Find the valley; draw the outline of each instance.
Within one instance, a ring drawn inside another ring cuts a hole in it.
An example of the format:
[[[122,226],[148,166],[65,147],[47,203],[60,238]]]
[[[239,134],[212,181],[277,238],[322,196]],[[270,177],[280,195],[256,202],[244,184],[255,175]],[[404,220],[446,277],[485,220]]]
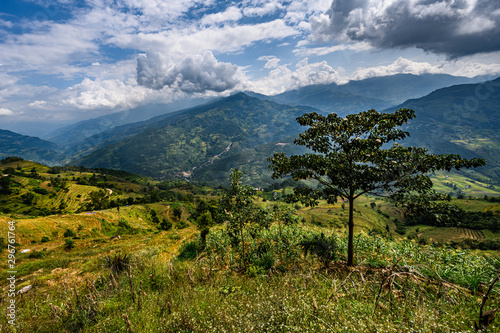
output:
[[[466,84],[439,89],[391,108],[408,94],[375,100],[376,89],[361,99],[355,94],[363,90],[354,83],[347,87],[336,86],[322,87],[332,92],[329,98],[345,97],[344,103],[360,100],[354,107],[376,103],[388,113],[407,106],[415,109],[416,119],[402,127],[412,135],[400,144],[423,146],[435,154],[456,153],[468,158],[484,158],[487,164],[482,168],[429,173],[435,191],[449,196],[450,201],[436,201],[454,206],[453,217],[443,225],[421,217],[407,220],[406,211],[389,199],[367,194],[358,198],[353,209],[355,265],[347,266],[349,204],[337,198],[333,202],[322,199],[313,207],[287,200],[297,187],[321,188],[311,180],[273,179],[267,158],[278,152],[288,155],[310,153],[293,142],[303,130],[295,119],[308,112],[328,113],[311,88],[290,93],[283,105],[286,94],[269,97],[240,93],[134,123],[106,126],[89,136],[81,136],[91,123],[66,129],[74,135],[59,131],[59,144],[5,132],[3,141],[10,149],[0,151],[0,247],[3,255],[15,258],[17,300],[17,327],[24,332],[107,332],[320,331],[379,331],[398,332],[408,329],[427,331],[473,331],[479,320],[481,298],[491,284],[488,309],[498,303],[500,284],[493,284],[500,270],[500,187],[498,173],[498,90],[494,89],[488,99],[481,100],[477,112],[466,113],[456,105],[482,85]],[[0,271],[2,300],[8,300],[9,266],[5,260]],[[238,185],[228,178],[232,168],[243,171]],[[6,318],[1,317],[0,331],[13,332]],[[492,331],[498,329],[498,320],[488,325]],[[355,111],[338,105],[336,112]],[[488,86],[497,87],[498,78]]]

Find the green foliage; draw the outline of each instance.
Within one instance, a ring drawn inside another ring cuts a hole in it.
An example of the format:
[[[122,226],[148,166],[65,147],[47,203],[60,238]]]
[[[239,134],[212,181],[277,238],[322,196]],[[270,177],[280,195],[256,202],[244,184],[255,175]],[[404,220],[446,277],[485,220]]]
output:
[[[75,245],[73,240],[71,239],[65,239],[65,243],[64,248],[65,250],[69,251],[73,249]]]
[[[173,208],[173,213],[174,217],[178,220],[180,220],[182,214],[182,210],[180,206],[177,206]]]
[[[63,237],[67,238],[68,237],[76,237],[76,232],[70,229],[66,229],[63,235]]]
[[[103,262],[104,260],[103,266],[109,269],[114,274],[119,274],[124,271],[129,269],[130,266],[133,258],[131,254],[124,254],[118,253],[111,256],[108,255],[104,257]]]
[[[167,231],[171,229],[172,227],[172,223],[166,219],[164,218],[160,224],[159,226],[161,230],[163,230]]]
[[[193,241],[188,241],[183,243],[179,249],[179,253],[177,257],[180,260],[192,260],[196,258],[203,250],[203,246],[202,246],[200,241],[198,240],[191,240]]]
[[[337,240],[335,235],[325,236],[323,232],[319,235],[315,234],[308,238],[302,241],[300,244],[303,248],[306,256],[308,253],[316,255],[324,267],[329,267],[328,266],[332,261],[336,261],[339,257],[339,248],[337,244]]]
[[[349,238],[348,265],[354,265],[353,239],[354,225],[353,217],[354,201],[362,195],[370,193],[374,194],[389,193],[397,202],[412,203],[415,195],[424,195],[432,192],[432,181],[425,173],[433,171],[477,167],[485,164],[484,160],[476,159],[466,160],[457,155],[429,155],[426,148],[404,147],[396,143],[391,147],[384,150],[383,146],[394,141],[405,139],[410,134],[398,128],[415,117],[414,111],[409,109],[399,109],[393,113],[383,114],[373,110],[350,115],[342,118],[333,113],[326,116],[313,112],[302,116],[297,119],[300,125],[310,127],[295,140],[295,144],[307,147],[315,153],[287,156],[283,153],[276,153],[268,159],[275,178],[290,176],[296,180],[304,180],[313,179],[322,186],[315,188],[308,187],[296,188],[293,195],[288,197],[289,201],[299,201],[308,206],[316,206],[321,198],[330,203],[335,203],[338,197],[349,201]]]
[[[227,222],[227,231],[232,243],[234,247],[239,247],[241,251],[240,257],[242,268],[247,266],[246,246],[245,245],[246,241],[245,236],[246,231],[253,235],[260,229],[268,227],[270,222],[269,213],[258,206],[253,201],[254,192],[252,188],[241,183],[242,172],[236,169],[232,169],[229,177],[230,183],[230,187],[225,192],[220,200],[219,204],[222,219]]]

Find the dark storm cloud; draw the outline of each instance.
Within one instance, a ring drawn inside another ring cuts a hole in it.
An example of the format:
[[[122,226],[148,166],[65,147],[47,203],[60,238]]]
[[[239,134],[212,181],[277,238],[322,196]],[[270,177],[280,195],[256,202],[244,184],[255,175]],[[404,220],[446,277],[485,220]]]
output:
[[[334,0],[328,13],[329,18],[318,19],[311,21],[316,39],[346,41],[365,41],[378,48],[404,48],[415,47],[434,53],[445,54],[451,58],[500,50],[500,0],[445,0],[441,1],[431,0]]]
[[[218,62],[211,52],[206,52],[202,55],[188,56],[176,63],[158,54],[148,54],[147,56],[139,57],[137,61],[137,80],[139,85],[159,90],[167,86],[175,90],[179,90],[188,93],[202,93],[206,91],[211,91],[220,92],[234,88],[239,81],[237,77],[238,71],[238,66],[228,63]]]

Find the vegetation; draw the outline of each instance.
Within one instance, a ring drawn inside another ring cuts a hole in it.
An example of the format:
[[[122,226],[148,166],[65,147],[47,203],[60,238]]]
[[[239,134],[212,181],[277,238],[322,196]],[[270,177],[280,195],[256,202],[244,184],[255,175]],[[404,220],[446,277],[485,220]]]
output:
[[[465,175],[434,173],[418,176],[419,184],[404,181],[417,165],[417,173],[454,166],[470,166],[479,161],[430,155],[424,150],[396,146],[385,150],[381,145],[407,133],[393,129],[404,117],[368,113],[362,116],[373,136],[351,132],[361,123],[355,114],[344,121],[329,115],[336,125],[346,125],[345,132],[337,132],[351,151],[371,153],[362,160],[352,159],[352,169],[339,162],[297,172],[299,183],[291,178],[278,182],[273,181],[264,159],[276,151],[283,155],[311,153],[296,148],[290,135],[299,128],[292,120],[303,108],[292,108],[265,102],[258,104],[242,94],[163,119],[165,127],[148,130],[125,145],[117,144],[119,152],[130,154],[147,140],[149,152],[171,147],[164,160],[147,160],[126,166],[130,170],[151,162],[149,172],[166,162],[179,161],[160,181],[122,171],[71,166],[50,167],[11,156],[0,161],[0,251],[6,256],[8,226],[16,222],[16,327],[10,325],[6,316],[0,317],[0,332],[319,332],[471,332],[480,330],[499,331],[499,321],[490,316],[499,304],[500,247],[498,190],[487,178]],[[389,190],[418,190],[432,194],[430,177],[437,180],[438,200],[453,191],[450,201],[432,201],[433,207],[458,207],[443,213],[438,220],[424,209],[410,216],[388,199],[375,196]],[[348,198],[317,182],[329,179],[346,185],[350,169],[364,182],[356,194],[356,207]],[[7,307],[8,269],[6,259],[0,271],[0,306]],[[100,165],[116,166],[114,152],[107,151]],[[230,168],[229,180],[213,187],[192,180],[211,181],[226,178]],[[311,163],[328,160],[328,153],[321,157],[308,154]],[[293,190],[304,202],[286,203]],[[178,179],[178,172],[191,173],[190,181]],[[356,253],[356,266],[349,266],[352,253]],[[154,145],[148,135],[163,138]],[[373,179],[394,181],[383,186]],[[263,123],[252,122],[257,115]],[[393,167],[394,158],[401,166]]]
[[[351,267],[354,263],[354,200],[365,194],[383,195],[388,193],[406,209],[406,214],[410,216],[426,214],[426,219],[449,207],[443,204],[431,203],[431,199],[443,199],[443,196],[432,190],[432,182],[426,174],[431,171],[477,167],[485,164],[484,160],[475,159],[467,160],[457,155],[440,155],[428,154],[426,148],[403,147],[396,142],[391,148],[383,149],[383,145],[406,138],[409,133],[397,128],[415,117],[414,110],[401,109],[391,114],[382,114],[372,110],[356,114],[352,114],[342,118],[333,113],[326,117],[315,113],[305,114],[297,119],[300,125],[310,127],[295,140],[296,145],[306,146],[314,152],[288,157],[283,153],[277,153],[269,159],[274,178],[290,175],[295,180],[313,179],[323,186],[319,188],[303,187],[295,190],[294,196],[288,197],[293,201],[299,201],[308,206],[317,205],[320,198],[325,199],[329,202],[335,202],[339,197],[349,202],[349,241],[347,262]],[[440,215],[449,217],[449,213]]]

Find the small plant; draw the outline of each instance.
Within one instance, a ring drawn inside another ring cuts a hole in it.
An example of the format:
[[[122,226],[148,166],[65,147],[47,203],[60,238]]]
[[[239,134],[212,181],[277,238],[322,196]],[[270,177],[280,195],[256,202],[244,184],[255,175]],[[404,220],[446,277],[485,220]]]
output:
[[[202,250],[202,248],[198,240],[193,240],[188,242],[184,242],[181,246],[179,250],[179,255],[176,257],[180,260],[190,260],[195,259]]]
[[[43,243],[47,243],[46,242],[50,241],[49,237],[45,236],[44,235],[41,239],[42,244]]]
[[[335,235],[326,236],[322,233],[319,235],[315,234],[310,238],[302,241],[301,244],[304,250],[306,256],[308,253],[315,254],[324,267],[328,267],[329,263],[338,259],[338,251],[339,249]]]
[[[64,245],[65,250],[69,251],[73,249],[75,245],[74,246],[74,241],[70,239],[66,239],[65,242],[65,247]]]
[[[74,231],[70,229],[66,229],[63,236],[66,238],[69,237],[76,237],[76,235],[75,231]]]
[[[110,269],[113,274],[118,274],[126,270],[130,266],[132,259],[132,255],[120,254],[116,254],[113,256],[105,256],[104,259],[104,266]]]

